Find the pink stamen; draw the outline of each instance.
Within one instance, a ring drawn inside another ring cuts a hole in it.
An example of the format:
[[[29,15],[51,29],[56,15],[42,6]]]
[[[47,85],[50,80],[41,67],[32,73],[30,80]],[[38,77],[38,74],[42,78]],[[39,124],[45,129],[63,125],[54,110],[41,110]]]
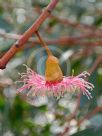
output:
[[[88,99],[92,98],[91,93],[88,91],[91,90],[94,88],[93,84],[89,83],[89,82],[84,80],[84,77],[89,76],[89,75],[90,74],[85,71],[77,76],[75,76],[63,77],[63,80],[58,82],[59,81],[53,82],[49,82],[45,80],[45,77],[38,74],[29,68],[27,66],[27,72],[25,73],[21,73],[21,78],[22,80],[17,82],[21,83],[22,81],[23,85],[22,87],[18,89],[18,93],[20,93],[26,90],[27,90],[27,94],[31,94],[29,93],[32,92],[34,96],[42,94],[44,95],[49,94],[47,95],[52,94],[55,96],[59,96],[59,97],[65,93],[66,92],[74,92],[75,90],[79,90],[83,92],[83,94],[85,94],[88,98]]]

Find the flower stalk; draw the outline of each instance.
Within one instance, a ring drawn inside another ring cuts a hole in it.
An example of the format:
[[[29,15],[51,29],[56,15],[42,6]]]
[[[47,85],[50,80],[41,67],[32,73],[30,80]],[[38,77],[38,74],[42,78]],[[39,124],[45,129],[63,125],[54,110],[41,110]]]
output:
[[[35,33],[39,40],[41,44],[44,48],[46,51],[48,55],[48,56],[52,55],[52,53],[50,49],[49,49],[47,45],[44,41],[40,35],[38,31],[35,32]]]
[[[46,51],[48,55],[46,62],[45,71],[45,77],[47,82],[58,82],[62,80],[63,78],[63,74],[59,64],[59,60],[52,54],[51,50],[50,50],[45,42],[40,35],[38,31],[35,33],[39,40],[41,44],[44,48]]]

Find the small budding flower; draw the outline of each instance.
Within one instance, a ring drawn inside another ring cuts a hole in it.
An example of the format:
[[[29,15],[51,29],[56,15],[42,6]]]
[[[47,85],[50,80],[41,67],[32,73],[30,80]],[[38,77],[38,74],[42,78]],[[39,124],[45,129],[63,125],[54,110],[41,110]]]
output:
[[[20,88],[19,88],[17,93],[20,93],[24,91],[27,93],[27,96],[31,96],[44,95],[53,95],[58,98],[58,97],[62,97],[66,92],[73,92],[77,90],[79,90],[88,97],[88,99],[92,98],[91,93],[87,90],[92,90],[94,88],[93,84],[90,83],[84,80],[85,77],[90,75],[85,71],[79,75],[77,76],[71,76],[67,77],[63,76],[63,74],[59,65],[59,61],[58,60],[52,53],[49,49],[45,42],[43,41],[38,32],[36,32],[36,34],[46,51],[48,55],[48,57],[46,61],[45,73],[45,77],[36,73],[36,72],[26,66],[27,70],[26,69],[26,73],[21,73],[21,78],[22,80],[17,82],[22,82],[23,84],[24,85]]]
[[[58,60],[55,56],[51,55],[49,55],[46,61],[46,66],[45,73],[46,81],[50,82],[54,82],[61,81],[63,79],[63,75],[61,69],[59,65],[59,61]]]

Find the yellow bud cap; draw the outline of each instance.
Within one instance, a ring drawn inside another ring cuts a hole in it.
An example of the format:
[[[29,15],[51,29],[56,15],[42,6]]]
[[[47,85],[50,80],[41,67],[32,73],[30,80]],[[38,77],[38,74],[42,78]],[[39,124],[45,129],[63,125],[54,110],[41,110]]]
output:
[[[46,66],[45,73],[46,81],[50,81],[55,82],[53,81],[57,82],[55,81],[61,81],[63,78],[63,74],[59,65],[59,62],[57,58],[52,55],[49,55],[46,61]]]

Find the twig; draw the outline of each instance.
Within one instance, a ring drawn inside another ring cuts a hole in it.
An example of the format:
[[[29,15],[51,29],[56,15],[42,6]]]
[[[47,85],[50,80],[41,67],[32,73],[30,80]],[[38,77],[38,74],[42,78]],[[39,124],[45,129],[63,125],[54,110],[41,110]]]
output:
[[[102,63],[102,55],[98,56],[97,58],[91,67],[88,72],[91,74],[93,73],[100,63]]]
[[[98,28],[92,25],[82,24],[78,22],[73,22],[68,19],[62,18],[56,17],[58,16],[51,15],[51,17],[52,17],[57,20],[57,21],[67,25],[69,25],[77,29],[85,31],[89,31],[87,30],[93,31],[102,32],[102,29],[100,28]]]
[[[78,126],[80,126],[82,122],[83,123],[86,119],[90,119],[92,117],[98,112],[102,111],[102,106],[98,107],[97,107],[92,111],[85,116],[83,117],[84,118],[79,121],[78,122]],[[94,63],[91,67],[88,72],[91,74],[93,73],[100,63],[102,63],[102,55],[98,56]]]
[[[93,111],[89,113],[82,119],[78,122],[79,127],[80,125],[85,119],[89,119],[97,113],[97,112],[102,111],[102,106],[98,107],[96,107]],[[76,116],[80,103],[81,94],[80,94],[77,99],[77,103],[76,107],[74,111],[70,116],[65,119],[69,122]],[[100,55],[95,61],[91,68],[89,69],[89,73],[92,74],[93,72],[98,66],[102,61],[102,55]],[[67,132],[68,134],[69,128],[70,126],[67,126],[62,134],[58,135],[60,136],[64,136]]]
[[[98,112],[102,111],[102,106],[98,107],[96,107],[93,111],[89,113],[82,119],[78,122],[78,126],[79,125],[85,121],[87,119],[89,119],[93,116]]]
[[[60,38],[49,40],[51,39],[45,39],[45,42],[49,45],[53,44],[54,45],[65,45],[69,44],[70,45],[75,44],[79,44],[87,46],[92,46],[90,45],[94,46],[92,45],[97,46],[99,45],[100,47],[102,44],[102,39],[101,41],[102,36],[101,34],[89,33],[87,34],[86,34],[78,36],[64,36]],[[20,40],[20,38],[23,36],[21,35],[8,33],[4,32],[0,32],[0,35],[5,38],[11,39]],[[39,44],[40,42],[34,38],[32,36],[31,39],[30,37],[28,41],[31,42],[33,42],[33,44]],[[94,40],[100,39],[100,41],[90,42],[92,41],[88,42],[90,41],[85,42],[86,38],[87,40],[92,38],[93,38],[94,38]],[[83,39],[84,41],[82,44]]]
[[[44,48],[46,51],[48,55],[48,56],[52,55],[52,53],[48,47],[46,43],[42,38],[39,33],[40,32],[35,32],[35,33],[39,40],[41,44]]]
[[[8,63],[11,58],[13,58],[13,57],[20,49],[28,40],[32,35],[34,32],[38,30],[41,25],[50,14],[51,12],[55,7],[59,0],[52,0],[46,8],[41,14],[37,20],[33,24],[21,37],[18,41],[14,43],[14,44],[8,51],[0,60],[0,69],[4,69],[5,68],[7,63]]]
[[[55,19],[56,20],[60,23],[74,27],[74,28],[79,29],[86,32],[87,31],[89,30],[92,31],[102,32],[102,29],[101,28],[97,28],[97,27],[92,25],[84,24],[77,22],[73,22],[68,19],[60,17],[54,15],[50,15],[50,17]],[[36,10],[36,12],[40,14],[41,13],[41,9],[38,7],[34,10]]]
[[[72,114],[66,118],[65,117],[66,122],[67,120],[69,124],[64,130],[63,133],[62,133],[57,136],[65,136],[65,134],[67,134],[69,130],[70,126],[70,121],[74,118],[76,118],[77,112],[80,104],[80,100],[82,95],[81,92],[78,96],[75,109],[74,110]]]
[[[59,22],[57,23],[60,23],[71,26],[77,29],[79,29],[86,32],[87,31],[96,31],[100,32],[98,31],[102,32],[102,29],[101,28],[97,28],[96,26],[85,24],[83,24],[79,22],[74,22],[69,19],[63,18],[64,17],[59,17],[55,15],[50,15],[51,18],[53,18]],[[12,5],[7,4],[6,7],[3,5],[2,4],[3,8],[7,9],[8,8],[12,9],[13,8],[22,8],[26,10],[28,10],[28,8],[23,6],[19,6],[11,4]],[[36,6],[38,7],[32,8],[30,6],[30,11],[31,9],[33,13],[33,10],[35,13],[35,11],[39,14],[41,14],[42,11],[40,7]]]

